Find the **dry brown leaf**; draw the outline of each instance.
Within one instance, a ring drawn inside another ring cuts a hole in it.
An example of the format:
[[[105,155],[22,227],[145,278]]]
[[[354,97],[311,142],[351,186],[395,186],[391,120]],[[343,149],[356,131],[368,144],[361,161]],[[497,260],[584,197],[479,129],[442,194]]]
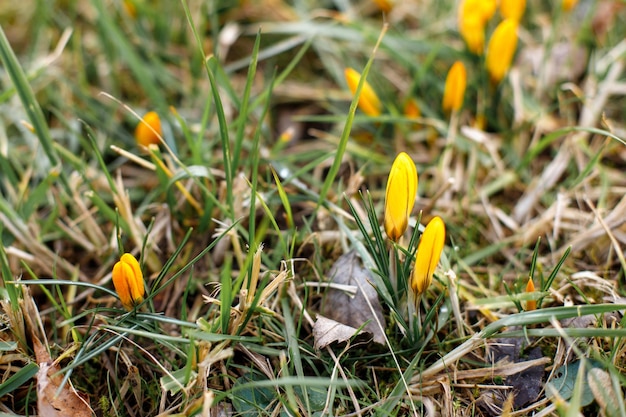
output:
[[[39,369],[37,376],[38,416],[43,417],[90,417],[94,414],[89,405],[87,396],[81,395],[68,384],[65,384],[59,392],[63,379],[62,375],[59,373],[60,367],[52,361],[48,352],[37,337],[33,336],[33,341],[35,354]]]
[[[347,325],[342,324],[334,320],[329,319],[319,314],[313,327],[314,345],[315,349],[319,350],[324,348],[332,343],[342,343],[347,341],[357,333],[358,329]]]
[[[535,401],[539,396],[544,386],[543,378],[545,367],[542,363],[528,368],[518,373],[506,377],[505,383],[513,387],[514,400],[513,403],[515,409],[519,409]],[[519,363],[524,364],[534,360],[543,359],[540,347],[527,348],[525,339],[519,338],[498,338],[489,341],[491,352],[492,362],[509,361],[512,367]],[[523,357],[521,353],[526,353]],[[504,399],[508,399],[508,395]]]
[[[356,329],[363,327],[365,331],[373,335],[374,343],[385,344],[384,329],[386,325],[378,295],[372,284],[370,272],[362,266],[356,252],[352,251],[343,255],[335,262],[328,274],[334,284],[354,287],[356,291],[354,297],[342,290],[331,287],[327,292],[322,311],[323,315],[334,321]],[[344,337],[338,333],[337,338]],[[351,335],[354,335],[354,330]]]

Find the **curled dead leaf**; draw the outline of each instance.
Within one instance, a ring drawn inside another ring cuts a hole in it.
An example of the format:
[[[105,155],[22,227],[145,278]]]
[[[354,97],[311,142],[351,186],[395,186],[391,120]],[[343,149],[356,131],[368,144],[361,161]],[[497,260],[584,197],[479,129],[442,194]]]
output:
[[[39,366],[39,370],[37,374],[37,389],[38,415],[42,417],[90,417],[95,414],[90,408],[87,396],[78,392],[68,383],[63,385],[63,377],[60,373],[60,367],[52,361],[48,352],[36,336],[33,335],[33,342],[36,359]]]

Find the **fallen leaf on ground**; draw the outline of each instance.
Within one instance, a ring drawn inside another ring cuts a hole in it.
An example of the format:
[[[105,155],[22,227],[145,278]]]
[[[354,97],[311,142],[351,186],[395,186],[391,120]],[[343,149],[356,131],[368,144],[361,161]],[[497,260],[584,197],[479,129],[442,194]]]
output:
[[[41,343],[38,338],[33,335],[33,341],[35,354],[39,369],[37,376],[38,415],[41,417],[90,417],[94,414],[90,407],[86,396],[82,396],[68,384],[61,386],[63,379],[59,366],[53,362],[47,350]]]
[[[327,318],[319,314],[313,327],[314,345],[315,349],[322,349],[332,343],[342,343],[347,341],[354,336],[358,329]]]
[[[385,344],[384,329],[386,325],[378,295],[372,284],[369,270],[364,269],[355,251],[351,251],[341,256],[334,264],[328,273],[332,283],[341,286],[354,286],[356,293],[352,296],[343,290],[331,287],[326,293],[325,301],[322,310],[322,315],[340,324],[353,328],[350,338],[360,328],[373,336],[374,343]],[[327,337],[345,341],[345,334],[348,330],[342,327],[338,326],[333,328],[337,335],[324,335]],[[320,344],[316,338],[315,345]]]
[[[529,368],[517,374],[506,377],[505,384],[513,386],[514,398],[514,408],[519,409],[531,403],[537,399],[543,388],[543,377],[545,369],[544,365],[538,365]],[[523,358],[521,355],[527,346],[525,340],[521,338],[499,338],[490,343],[493,362],[498,362],[504,360],[514,363],[518,363],[538,359],[542,357],[542,353],[540,347],[535,347],[525,352]]]

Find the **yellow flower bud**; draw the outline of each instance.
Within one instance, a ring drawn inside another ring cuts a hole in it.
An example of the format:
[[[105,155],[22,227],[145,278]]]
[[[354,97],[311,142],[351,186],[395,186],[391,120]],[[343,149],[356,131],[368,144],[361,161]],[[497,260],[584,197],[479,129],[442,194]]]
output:
[[[500,12],[504,19],[512,19],[519,22],[522,18],[526,7],[526,0],[501,0],[500,5]]]
[[[387,183],[385,201],[384,225],[387,236],[393,241],[397,241],[403,235],[407,228],[408,224],[408,219],[413,209],[417,193],[418,183],[418,178],[416,166],[408,154],[401,152],[396,157],[391,168]]]
[[[389,0],[373,0],[381,11],[385,13],[389,13],[391,11],[393,7],[393,3]]]
[[[444,111],[447,112],[457,111],[461,109],[463,103],[466,86],[467,78],[466,70],[464,64],[460,61],[456,61],[449,70],[445,84],[442,106]]]
[[[484,49],[485,37],[484,33],[487,21],[492,17],[496,9],[496,0],[465,0],[460,4],[459,17],[459,31],[466,43],[469,50],[476,55],[482,55]]]
[[[421,117],[421,113],[419,105],[416,100],[412,98],[408,98],[405,102],[403,111],[405,116],[410,119],[416,119]]]
[[[160,118],[156,112],[152,111],[146,114],[139,122],[135,130],[134,136],[138,144],[146,147],[151,144],[157,144],[161,143],[159,138],[162,134]]]
[[[381,102],[373,89],[367,81],[365,81],[361,90],[358,104],[359,108],[366,114],[370,116],[379,116],[381,113]],[[344,72],[346,81],[350,90],[354,95],[362,75],[352,68],[346,68]]]
[[[123,3],[123,7],[126,12],[131,18],[135,19],[137,15],[137,12],[135,4],[130,0],[124,0]]]
[[[494,84],[498,84],[503,79],[510,67],[517,44],[517,31],[518,23],[512,19],[506,19],[499,24],[494,31],[488,45],[486,60],[486,67],[491,80]]]
[[[531,311],[536,310],[537,306],[537,304],[536,300],[528,300],[526,303],[526,311]],[[526,291],[527,293],[531,293],[535,291],[535,289],[534,284],[532,278],[529,278],[528,283],[527,281]]]
[[[416,298],[424,292],[432,282],[432,278],[439,261],[443,248],[445,240],[445,225],[443,221],[440,217],[436,216],[427,225],[421,237],[418,247],[415,264],[410,282],[411,288]]]
[[[578,2],[578,0],[563,0],[562,3],[562,9],[565,11],[569,11],[573,9],[576,5]]]
[[[143,275],[139,263],[133,255],[129,253],[125,253],[113,267],[112,278],[115,289],[123,306],[128,310],[132,310],[134,306],[142,301],[145,293]]]

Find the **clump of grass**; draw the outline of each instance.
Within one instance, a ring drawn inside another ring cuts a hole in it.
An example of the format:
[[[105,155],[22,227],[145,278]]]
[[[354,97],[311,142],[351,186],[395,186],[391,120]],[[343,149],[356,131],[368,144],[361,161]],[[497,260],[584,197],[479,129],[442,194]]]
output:
[[[453,2],[395,2],[384,15],[373,1],[308,6],[301,2],[194,3],[94,0],[36,7],[29,2],[0,9],[0,178],[1,358],[0,413],[26,415],[38,413],[34,338],[42,340],[62,368],[63,384],[87,394],[96,416],[206,415],[210,413],[332,415],[455,413],[482,415],[568,415],[580,412],[624,415],[624,345],[623,310],[625,189],[623,99],[619,85],[624,72],[624,28],[598,4],[575,8],[529,3],[517,24],[516,58],[498,81],[489,76],[485,56],[465,42]],[[383,300],[388,344],[376,347],[357,338],[316,351],[311,330],[324,295],[325,274],[339,254],[356,248]],[[393,157],[403,150],[416,162],[420,186],[405,236],[411,240],[392,251],[400,292],[392,294],[389,248],[382,232],[385,186]],[[445,220],[447,238],[441,261],[414,314],[402,309],[422,227],[435,215]],[[146,295],[128,311],[123,308],[110,280],[113,267],[124,251],[136,256],[145,279]],[[508,377],[533,367],[542,367],[541,394],[515,410]],[[541,358],[509,364],[489,363],[491,348],[508,337],[540,348]],[[442,107],[447,70],[458,60],[466,68],[464,100],[451,111]],[[159,140],[138,144],[133,134],[142,116],[151,111],[160,118]],[[380,101],[378,112],[367,114],[357,107],[366,80]],[[486,45],[502,18],[495,10],[481,21]],[[581,371],[570,392],[545,382],[562,380],[575,365]],[[344,80],[345,68],[355,68],[363,78],[353,93]],[[531,278],[536,290],[525,291]]]

